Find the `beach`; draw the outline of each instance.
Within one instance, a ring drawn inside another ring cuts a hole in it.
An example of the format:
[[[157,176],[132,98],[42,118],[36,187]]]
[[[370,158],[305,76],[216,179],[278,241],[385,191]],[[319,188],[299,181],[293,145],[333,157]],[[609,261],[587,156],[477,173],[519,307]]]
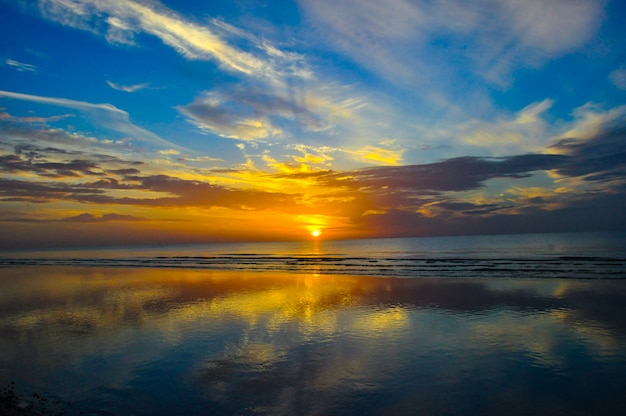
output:
[[[626,23],[626,1],[612,0],[331,0],[241,1],[111,0],[0,0],[0,398],[0,416],[170,416],[175,415],[368,416],[626,415]]]
[[[0,281],[0,382],[15,382],[17,392],[26,395],[35,392],[67,404],[65,413],[109,415],[226,414],[318,415],[331,414],[537,414],[619,414],[626,404],[622,391],[626,385],[626,288],[622,279],[502,279],[402,278],[328,274],[134,267],[3,266]]]
[[[626,1],[612,0],[304,0],[268,1],[84,0],[0,0],[0,388],[0,416],[170,416],[175,415],[364,416],[565,416],[626,415]]]

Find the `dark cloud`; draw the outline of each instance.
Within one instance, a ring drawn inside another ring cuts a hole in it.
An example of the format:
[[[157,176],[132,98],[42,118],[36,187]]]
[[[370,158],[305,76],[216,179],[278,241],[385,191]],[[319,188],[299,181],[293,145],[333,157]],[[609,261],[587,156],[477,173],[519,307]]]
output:
[[[102,190],[76,185],[61,183],[54,183],[26,181],[0,178],[0,197],[5,201],[29,201],[34,202],[58,200],[78,200],[88,195],[103,194]]]
[[[55,222],[66,223],[98,223],[118,221],[129,221],[133,222],[146,220],[147,218],[130,215],[112,213],[102,214],[100,216],[88,213],[83,213],[78,215],[56,220],[36,218],[16,212],[11,212],[1,216],[0,217],[1,222],[24,223],[51,223]]]
[[[467,202],[460,202],[444,201],[436,204],[436,208],[442,208],[447,210],[456,211],[464,211],[475,210],[478,206],[474,204]],[[493,207],[492,203],[489,207]],[[482,209],[486,207],[481,206]]]
[[[0,171],[8,173],[33,173],[41,176],[61,178],[62,177],[77,177],[89,175],[101,175],[101,173],[96,171],[100,168],[97,163],[87,160],[77,159],[60,162],[51,162],[43,160],[31,159],[24,159],[18,154],[0,156]]]
[[[84,183],[83,186],[88,188],[101,189],[138,189],[139,187],[137,184],[125,183],[115,178],[107,177],[94,182]]]
[[[138,169],[134,168],[127,168],[123,169],[118,169],[108,170],[109,173],[117,175],[126,175],[124,176],[131,175],[137,175],[141,173]],[[135,162],[138,164],[143,164],[143,162]]]
[[[576,177],[585,176],[585,180],[602,182],[617,179],[622,180],[626,179],[626,128],[603,132],[588,140],[564,139],[549,147],[568,155],[568,162],[557,169],[558,173],[565,176]]]
[[[102,214],[101,216],[97,216],[89,213],[83,213],[76,216],[66,218],[60,221],[67,222],[92,223],[100,222],[121,221],[144,221],[146,218],[129,215],[123,215],[114,213]]]
[[[391,209],[378,213],[353,217],[354,227],[367,230],[379,236],[419,236],[524,233],[617,230],[624,229],[626,222],[626,193],[570,197],[562,200],[560,208],[548,209],[538,206],[515,207],[491,205],[483,206],[477,205],[473,208],[466,206],[456,206],[458,215],[454,216],[443,214],[427,216],[415,211]]]
[[[144,163],[140,161],[124,160],[111,155],[73,150],[68,150],[49,146],[45,147],[27,143],[18,143],[14,145],[14,154],[0,155],[0,172],[17,174],[25,173],[54,178],[93,176],[103,176],[102,165],[140,166]],[[121,175],[137,174],[141,172],[134,168],[126,167],[121,169],[111,169],[109,173]],[[63,155],[72,157],[63,160]]]
[[[299,215],[327,215],[339,218],[357,235],[378,236],[407,236],[600,230],[623,229],[626,222],[626,129],[612,129],[586,140],[568,139],[559,141],[548,149],[559,154],[530,154],[496,158],[462,157],[421,165],[375,167],[343,172],[329,170],[291,174],[259,174],[259,183],[274,179],[315,182],[318,186],[314,195],[246,189],[231,188],[206,181],[185,179],[173,176],[145,174],[142,162],[122,160],[113,156],[66,151],[54,146],[38,146],[26,143],[14,147],[14,153],[0,156],[0,172],[16,175],[0,179],[0,200],[6,202],[48,203],[55,201],[68,201],[89,204],[179,208],[183,207],[222,208],[253,211],[272,210]],[[515,181],[528,178],[541,171],[551,171],[590,185],[572,192],[555,193],[532,197],[505,192],[505,196],[489,198],[483,203],[467,199],[462,192],[479,190],[493,179],[507,179],[508,186],[515,187]],[[108,214],[96,217],[83,208],[84,214],[62,220],[66,222],[96,222],[135,221],[141,218]],[[17,222],[27,222],[27,216],[13,216]],[[240,170],[224,169],[213,173],[232,173]],[[319,186],[327,190],[321,194]]]
[[[323,209],[350,218],[355,222],[360,222],[367,211],[386,211],[399,213],[406,211],[408,215],[420,218],[421,214],[414,213],[421,208],[427,206],[432,215],[462,214],[468,216],[494,215],[501,211],[511,208],[512,202],[505,201],[481,204],[456,199],[449,193],[479,189],[490,179],[507,178],[512,180],[528,178],[538,171],[554,169],[567,163],[569,155],[530,154],[509,157],[497,158],[462,157],[430,164],[369,168],[346,172],[325,171],[288,175],[280,174],[280,178],[303,179],[311,179],[330,189],[341,189],[320,198]],[[324,198],[331,200],[349,200],[345,204],[334,202],[324,205]],[[402,234],[406,235],[407,229],[400,226]],[[410,230],[408,234],[415,233],[415,230]]]
[[[139,189],[170,193],[173,197],[168,197],[145,201],[141,204],[152,204],[162,206],[217,206],[238,209],[255,209],[287,208],[294,204],[294,195],[284,193],[231,189],[204,182],[192,180],[185,180],[164,175],[157,175],[138,178],[139,183],[136,187]]]
[[[50,154],[77,155],[81,155],[85,152],[75,150],[71,150],[61,149],[53,147],[44,147],[46,148],[25,143],[21,143],[15,146],[15,155],[24,155],[30,158],[42,157],[41,153]]]
[[[127,139],[117,140],[101,140],[57,128],[41,127],[30,125],[21,125],[0,121],[0,143],[14,147],[16,154],[35,152],[37,157],[44,155],[75,155],[75,157],[88,157],[93,160],[107,161],[117,159],[116,157],[107,155],[110,151],[117,152],[130,149],[131,145]],[[132,165],[136,162],[128,161],[128,164]]]
[[[313,179],[318,178],[322,179],[332,178],[337,176],[337,172],[330,170],[321,170],[323,171],[307,172],[285,173],[273,175],[274,177],[292,179]]]
[[[536,171],[554,169],[565,164],[568,160],[568,156],[544,154],[529,154],[502,158],[461,157],[430,164],[392,167],[380,167],[368,168],[346,173],[329,173],[324,176],[320,176],[320,180],[332,185],[348,186],[354,188],[384,188],[432,191],[463,191],[481,188],[486,180],[498,178],[526,178]]]
[[[107,178],[93,182],[78,184],[65,184],[41,182],[34,182],[6,179],[0,179],[0,198],[5,201],[38,202],[50,202],[54,200],[63,200],[94,204],[113,204],[164,207],[182,207],[187,206],[210,207],[221,207],[246,210],[287,209],[295,204],[294,200],[296,196],[288,194],[247,190],[237,190],[198,181],[180,179],[163,175],[139,177],[133,178],[135,182],[131,183],[120,181],[114,178]],[[170,194],[172,196],[162,196],[154,198],[144,198],[111,196],[106,193],[107,189],[139,190]]]

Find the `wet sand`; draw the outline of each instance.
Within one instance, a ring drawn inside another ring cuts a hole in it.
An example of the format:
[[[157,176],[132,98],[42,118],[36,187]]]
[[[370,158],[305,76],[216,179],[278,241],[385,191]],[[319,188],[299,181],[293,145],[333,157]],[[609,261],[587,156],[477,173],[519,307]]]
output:
[[[626,283],[622,281],[547,279],[476,279],[404,278],[174,269],[77,267],[18,267],[0,269],[0,383],[14,382],[24,392],[36,391],[71,404],[67,414],[83,412],[101,414],[447,414],[619,414],[626,402],[622,393],[626,385]]]

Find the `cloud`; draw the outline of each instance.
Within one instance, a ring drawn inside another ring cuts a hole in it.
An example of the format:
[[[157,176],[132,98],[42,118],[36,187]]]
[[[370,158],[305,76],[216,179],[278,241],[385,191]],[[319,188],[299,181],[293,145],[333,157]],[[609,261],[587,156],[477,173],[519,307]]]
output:
[[[39,4],[42,16],[68,26],[93,32],[113,43],[139,44],[139,34],[156,36],[186,59],[214,61],[224,70],[238,78],[236,88],[222,87],[200,94],[193,102],[176,108],[197,127],[223,137],[241,140],[263,140],[276,138],[298,140],[306,134],[324,132],[340,134],[354,140],[363,140],[362,132],[374,123],[362,117],[353,120],[350,126],[341,125],[337,132],[333,129],[353,116],[353,112],[363,104],[360,99],[332,81],[318,79],[311,69],[304,55],[281,48],[268,39],[216,19],[193,20],[171,10],[157,2],[147,3],[117,0],[41,0]],[[129,91],[137,86],[124,86],[108,81],[112,87]]]
[[[25,117],[21,117],[12,115],[7,112],[0,112],[0,121],[10,122],[15,123],[44,123],[44,124],[58,121],[73,116],[72,114],[67,114],[55,116],[45,117],[29,116]]]
[[[20,62],[15,60],[7,59],[6,58],[5,63],[5,64],[14,68],[18,71],[21,72],[37,72],[37,66],[30,64]]]
[[[137,126],[130,121],[128,113],[110,104],[96,104],[68,99],[31,95],[0,90],[0,98],[7,98],[75,109],[80,111],[86,116],[117,132],[127,135],[133,139],[156,146],[171,148],[187,151],[187,149],[168,141],[149,131]]]
[[[556,137],[542,152],[495,157],[468,156],[445,159],[438,162],[397,166],[379,166],[341,171],[330,170],[329,161],[347,152],[337,147],[291,144],[285,147],[289,153],[281,159],[270,153],[272,143],[239,143],[239,149],[255,148],[261,153],[259,158],[276,169],[276,173],[264,173],[253,167],[234,169],[194,169],[200,159],[177,155],[170,147],[152,154],[153,164],[113,156],[90,144],[90,139],[54,129],[26,129],[19,123],[6,123],[0,143],[0,200],[12,206],[27,207],[32,204],[64,203],[45,206],[51,212],[55,206],[72,203],[73,211],[62,214],[67,222],[108,222],[122,218],[90,216],[89,212],[116,212],[116,206],[133,206],[147,218],[161,218],[164,212],[180,208],[192,212],[211,211],[236,216],[245,211],[267,211],[289,218],[323,215],[330,227],[352,236],[375,236],[538,231],[542,230],[563,231],[567,229],[566,218],[576,230],[586,224],[594,230],[613,227],[623,216],[618,210],[626,207],[626,201],[621,196],[626,188],[626,124],[622,110],[600,111],[597,107],[587,106],[578,110],[573,121],[563,126],[563,130],[580,133],[579,137]],[[551,103],[546,101],[529,106],[506,120],[514,125],[535,125]],[[164,175],[156,162],[164,159],[178,164]],[[580,219],[595,212],[612,217],[585,222]],[[382,149],[400,149],[393,140],[378,141]],[[269,103],[268,108],[281,109],[285,102]],[[573,189],[566,192],[556,190],[568,186]],[[594,201],[608,205],[594,208]],[[251,101],[251,108],[262,105]],[[89,214],[76,217],[75,212]]]
[[[291,177],[314,181],[329,190],[327,195],[319,198],[318,202],[340,209],[340,215],[347,215],[364,230],[375,229],[375,234],[392,235],[397,232],[403,235],[428,234],[480,233],[497,232],[498,228],[512,232],[540,231],[541,227],[554,231],[567,231],[567,221],[584,223],[579,227],[571,223],[572,228],[583,229],[586,223],[590,229],[607,229],[618,222],[610,219],[582,220],[594,210],[610,213],[612,218],[623,217],[616,214],[626,203],[622,195],[626,187],[626,124],[616,120],[600,127],[599,133],[593,138],[556,140],[541,153],[492,158],[467,156],[449,159],[434,163],[415,165],[373,167],[341,172],[327,171],[295,174]],[[601,193],[612,207],[593,208]],[[565,190],[567,179],[577,190]],[[348,200],[344,207],[331,201]],[[530,229],[527,222],[537,220]],[[402,224],[414,224],[405,230]],[[455,218],[464,218],[465,224]]]
[[[43,16],[68,26],[96,32],[110,41],[123,39],[122,43],[137,43],[136,34],[149,34],[157,37],[189,60],[211,60],[217,62],[221,68],[240,78],[237,88],[221,88],[201,94],[191,103],[176,108],[198,127],[224,137],[242,140],[259,140],[289,136],[298,138],[303,132],[318,132],[330,129],[337,120],[348,118],[355,107],[353,100],[337,99],[337,87],[316,79],[303,55],[279,48],[268,39],[216,19],[190,20],[156,2],[146,3],[118,0],[88,1],[62,0],[40,0],[40,8]],[[133,92],[146,84],[125,86],[107,80],[112,88]],[[108,36],[111,29],[115,29],[115,37]]]
[[[135,166],[142,166],[144,162],[136,159],[136,151],[124,142],[114,142],[87,137],[60,129],[28,125],[15,125],[0,123],[0,156],[3,160],[2,169],[7,173],[9,169],[19,176],[21,171],[25,175],[38,174],[52,176],[62,176],[70,172],[61,173],[60,170],[78,167],[78,162],[93,164],[94,169],[91,173],[99,175],[103,168],[109,171],[129,169],[133,170]],[[80,170],[73,172],[79,176],[90,173]],[[149,152],[143,152],[141,156],[145,158],[150,156]]]
[[[95,138],[71,132],[58,128],[48,128],[38,125],[44,119],[38,119],[25,123],[19,122],[19,124],[7,123],[0,123],[0,130],[2,134],[0,144],[15,148],[17,155],[23,150],[50,153],[81,155],[87,153],[91,155],[98,155],[101,159],[114,158],[130,150],[128,141],[99,140]]]
[[[89,188],[63,183],[51,183],[0,178],[0,197],[2,201],[8,202],[13,201],[39,203],[63,200],[75,201],[78,200],[86,200],[86,195],[102,194],[104,192],[97,189]]]
[[[383,143],[377,145],[369,145],[357,150],[344,150],[344,152],[348,153],[364,160],[369,163],[385,165],[398,165],[402,158],[405,149],[398,148],[392,144],[393,148],[389,148]]]
[[[563,139],[554,144],[549,148],[569,156],[568,163],[558,168],[557,172],[563,176],[574,177],[583,177],[588,181],[597,181],[606,182],[614,180],[618,180],[626,183],[626,125],[622,125],[620,129],[605,131],[590,139],[585,140],[575,139]]]
[[[312,169],[312,165],[324,163],[332,149],[307,146],[296,147],[303,153],[300,162],[307,165],[307,169],[294,165],[290,167],[266,155],[268,162],[279,168],[279,173],[267,176],[267,180],[282,180],[280,189],[288,189],[285,181],[290,181],[292,190],[282,192],[236,188],[213,184],[206,180],[185,179],[170,175],[156,175],[142,172],[140,163],[121,169],[130,164],[109,156],[69,151],[52,147],[41,148],[31,145],[16,146],[14,153],[0,156],[0,170],[8,174],[38,176],[39,180],[22,181],[8,178],[0,184],[1,195],[6,200],[36,202],[62,200],[93,204],[113,204],[152,207],[220,207],[239,210],[264,210],[273,209],[285,212],[317,210],[355,218],[393,211],[412,210],[422,218],[446,216],[445,212],[462,213],[466,216],[500,215],[533,206],[544,209],[559,199],[564,207],[575,198],[567,193],[550,192],[542,194],[532,193],[533,185],[514,185],[516,181],[530,180],[537,172],[556,172],[560,177],[579,178],[604,186],[608,184],[614,187],[626,181],[626,134],[623,129],[607,130],[594,138],[585,140],[565,139],[558,141],[541,154],[527,154],[497,158],[459,157],[428,164],[373,167],[341,172]],[[511,191],[482,202],[469,198],[468,192],[487,188],[495,180],[506,180]],[[221,172],[228,175],[241,175],[240,170]],[[307,184],[307,196],[301,193],[303,183]],[[583,188],[577,195],[583,199],[587,197]],[[81,177],[89,180],[78,182]]]
[[[626,90],[626,67],[623,66],[614,70],[610,73],[609,78],[614,85],[618,88],[622,90]]]
[[[461,125],[457,129],[460,142],[481,148],[495,156],[502,156],[524,152],[537,152],[544,148],[550,139],[549,132],[549,124],[541,117],[553,106],[553,100],[546,99],[540,102],[531,104],[509,117],[503,117],[494,121],[487,121],[474,120]]]
[[[111,173],[111,174],[128,176],[135,175],[137,175],[141,173],[138,169],[134,168],[126,168],[122,169],[118,169],[112,170],[107,171]]]
[[[335,94],[323,95],[329,92],[323,88],[315,88],[311,85],[294,86],[285,88],[244,83],[235,88],[208,91],[197,97],[192,103],[178,107],[179,111],[199,127],[224,137],[246,140],[256,140],[288,136],[294,139],[301,132],[315,133],[331,129],[337,122],[351,118],[361,104],[356,98],[342,99]]]
[[[226,70],[251,76],[272,79],[281,79],[285,74],[308,77],[308,72],[300,64],[300,55],[281,51],[264,40],[258,39],[248,33],[216,20],[211,20],[200,23],[191,21],[156,2],[151,2],[150,5],[128,0],[40,0],[39,6],[43,16],[67,26],[96,33],[103,36],[111,43],[136,44],[135,33],[145,33],[154,36],[186,58],[193,60],[213,60]],[[247,52],[237,48],[228,42],[228,37],[234,37],[236,42],[249,41],[253,52]]]
[[[425,83],[439,78],[437,71],[446,79],[454,69],[449,66],[448,57],[452,55],[474,74],[493,84],[506,85],[513,70],[521,66],[538,66],[550,59],[561,56],[583,46],[595,33],[603,16],[601,2],[589,0],[520,1],[512,0],[484,0],[469,2],[461,0],[412,1],[394,0],[382,3],[375,0],[348,0],[344,1],[322,0],[313,2],[301,0],[299,5],[318,29],[315,34],[349,55],[355,61],[374,71],[383,78],[397,82],[411,82],[419,78]],[[439,42],[445,46],[444,52],[434,47]]]
[[[158,153],[165,156],[171,156],[180,155],[180,152],[174,149],[163,149],[165,150],[160,150]]]
[[[587,181],[600,183],[626,179],[626,106],[619,106],[606,111],[602,110],[598,105],[589,103],[574,110],[574,120],[565,132],[560,135],[545,149],[545,153],[555,153],[567,155],[569,162],[559,168],[556,172],[567,177],[582,177]]]
[[[498,158],[460,157],[430,164],[366,168],[354,171],[342,173],[330,173],[325,177],[319,178],[330,185],[354,188],[387,189],[403,189],[415,191],[463,191],[481,188],[487,180],[498,178],[528,178],[533,171],[554,169],[565,164],[568,158],[562,155],[536,154],[515,156]]]
[[[51,162],[44,158],[42,153],[31,151],[27,154],[20,150],[14,154],[0,155],[0,172],[27,177],[26,180],[8,178],[0,180],[0,200],[7,201],[34,202],[70,201],[88,204],[131,205],[150,207],[221,207],[240,210],[288,209],[295,204],[296,195],[277,192],[269,192],[244,189],[235,189],[196,180],[185,179],[164,175],[146,175],[136,168],[114,169],[119,161],[113,158],[101,161],[99,156],[84,154],[82,159]],[[77,182],[82,177],[97,177],[98,179],[85,182]]]
[[[103,214],[99,216],[93,214],[87,213],[83,213],[81,214],[63,219],[62,222],[94,223],[108,222],[115,221],[142,221],[147,220],[144,218],[131,215],[125,215],[113,213]]]
[[[32,178],[41,177],[47,179],[52,178],[57,185],[64,179],[73,179],[85,177],[103,177],[109,175],[125,175],[136,174],[140,172],[136,167],[144,166],[144,161],[124,159],[110,154],[94,152],[94,146],[87,143],[85,146],[53,146],[54,142],[28,140],[34,137],[26,137],[27,142],[17,140],[7,143],[0,141],[0,172],[6,176]],[[66,141],[59,141],[59,144],[63,145]],[[13,148],[13,153],[8,149]]]
[[[190,104],[177,108],[181,113],[189,118],[200,128],[209,130],[223,137],[245,140],[253,140],[264,139],[280,135],[283,131],[272,124],[266,112],[260,113],[259,109],[252,103],[233,101],[219,93],[206,93]]]
[[[112,88],[116,90],[132,93],[149,87],[150,83],[145,83],[130,85],[123,85],[117,84],[111,81],[107,80],[107,84]]]
[[[354,227],[379,236],[403,236],[452,235],[522,233],[569,232],[577,231],[623,230],[626,219],[626,199],[623,195],[609,194],[607,195],[582,195],[577,198],[565,201],[562,208],[548,210],[541,207],[529,207],[510,212],[503,207],[496,209],[491,208],[487,216],[480,212],[476,215],[470,210],[461,209],[457,217],[448,213],[444,215],[426,216],[417,211],[390,209],[371,215],[367,215],[354,218]]]
[[[277,192],[269,192],[240,189],[232,189],[200,181],[182,179],[165,175],[153,175],[149,176],[128,177],[131,185],[113,181],[109,182],[110,189],[134,189],[145,190],[160,194],[166,193],[172,196],[166,197],[141,199],[137,198],[119,198],[111,197],[111,202],[125,204],[159,206],[185,206],[208,207],[222,207],[234,209],[257,210],[274,209],[287,209],[294,204],[294,195]],[[82,186],[102,189],[107,185],[102,181],[82,184]],[[96,200],[102,200],[98,196]]]
[[[559,136],[562,138],[575,138],[579,140],[589,139],[602,134],[605,131],[614,129],[619,125],[623,126],[626,125],[626,105],[614,107],[606,111],[599,105],[589,102],[582,106],[575,109],[573,113],[574,119],[568,129]]]
[[[128,116],[127,113],[109,104],[95,104],[67,99],[32,95],[5,91],[0,91],[0,97],[14,99],[58,106],[83,110],[101,110]]]
[[[446,156],[462,154],[466,155],[503,157],[528,153],[557,153],[561,150],[551,145],[563,139],[587,140],[601,135],[609,131],[619,130],[620,126],[626,125],[626,106],[617,106],[606,109],[601,105],[590,102],[574,109],[566,118],[556,119],[553,109],[555,101],[551,99],[545,99],[530,104],[515,112],[499,113],[487,120],[476,118],[437,128],[419,130],[419,137],[433,137],[435,141],[453,144],[444,151]],[[409,150],[408,159],[418,152]]]
[[[26,160],[17,155],[2,155],[0,158],[0,171],[11,173],[25,173],[34,174],[42,176],[62,178],[67,177],[96,176],[103,174],[97,171],[100,167],[93,162],[78,159],[62,162],[36,161],[32,159]]]

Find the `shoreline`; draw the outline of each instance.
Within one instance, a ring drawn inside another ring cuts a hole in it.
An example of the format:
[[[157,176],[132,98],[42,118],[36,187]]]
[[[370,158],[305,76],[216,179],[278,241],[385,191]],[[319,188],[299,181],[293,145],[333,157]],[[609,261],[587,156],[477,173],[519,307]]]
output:
[[[473,259],[469,258],[440,260],[426,259],[395,259],[373,260],[365,258],[354,259],[350,258],[344,259],[308,257],[277,258],[271,257],[244,259],[229,256],[222,258],[199,259],[194,257],[167,259],[125,259],[107,260],[90,258],[86,259],[0,259],[0,270],[4,270],[35,267],[40,268],[117,269],[198,271],[228,273],[264,273],[325,276],[353,276],[410,279],[497,280],[546,280],[555,279],[574,280],[621,281],[626,280],[626,259],[615,260],[591,257],[570,257],[555,259],[536,260],[520,259]]]

